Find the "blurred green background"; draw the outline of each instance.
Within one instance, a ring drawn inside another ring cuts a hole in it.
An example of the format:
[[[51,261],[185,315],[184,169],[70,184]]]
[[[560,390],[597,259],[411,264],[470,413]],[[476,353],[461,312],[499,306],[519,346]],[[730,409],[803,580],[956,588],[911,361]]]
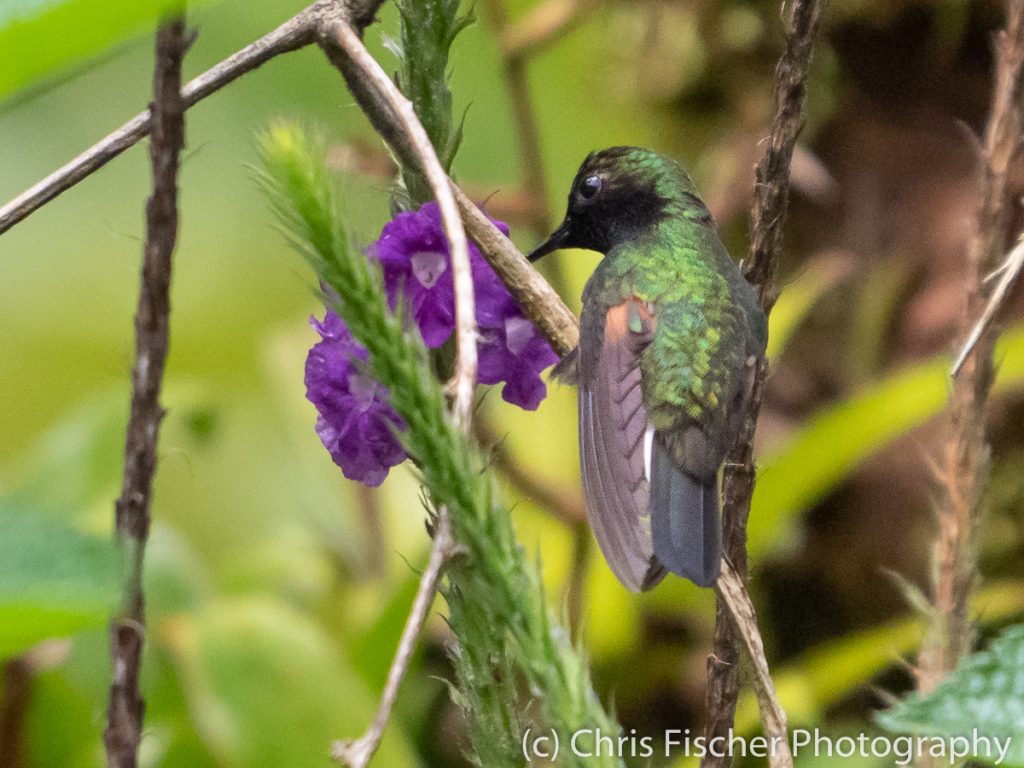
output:
[[[146,572],[148,611],[143,758],[147,766],[326,766],[330,739],[358,735],[370,720],[428,545],[416,482],[404,467],[375,492],[345,482],[314,434],[315,410],[304,400],[303,357],[315,338],[307,317],[321,311],[307,273],[282,239],[252,178],[257,133],[281,115],[323,130],[334,146],[345,213],[359,237],[369,243],[388,217],[388,180],[380,168],[380,145],[321,53],[315,47],[280,57],[189,111],[163,430]],[[912,682],[903,664],[921,636],[910,584],[927,589],[931,532],[929,457],[938,452],[951,343],[959,312],[962,258],[974,204],[973,152],[956,121],[980,128],[988,105],[991,34],[1001,22],[998,2],[833,0],[812,70],[808,122],[797,157],[781,299],[772,321],[772,381],[758,436],[761,476],[751,521],[752,585],[778,687],[792,724],[842,733],[869,729],[881,688],[899,694]],[[0,766],[103,765],[101,736],[109,675],[106,630],[116,590],[107,538],[119,489],[148,161],[141,144],[0,238],[0,521],[0,643],[0,657],[7,659],[1,716],[24,741],[0,757]],[[675,155],[692,171],[737,258],[743,254],[753,167],[770,117],[772,71],[782,43],[777,2],[636,0],[585,4],[579,23],[535,55],[527,66],[549,194],[539,217],[559,218],[572,175],[588,150],[620,143],[647,145]],[[522,544],[542,564],[551,602],[579,624],[600,693],[640,735],[701,726],[705,662],[713,630],[713,596],[675,579],[640,597],[621,589],[586,536],[560,521],[546,498],[579,508],[574,393],[555,384],[537,413],[520,412],[490,392],[481,407]],[[8,200],[142,109],[150,97],[152,1],[132,7],[110,0],[48,4],[3,0],[0,11],[0,200]],[[456,173],[527,249],[542,236],[536,218],[524,217],[517,135],[489,1],[477,0],[478,21],[454,45],[452,86],[457,111],[469,108]],[[1020,295],[1008,312],[992,423],[994,459],[976,616],[986,635],[1024,615],[1024,398],[1024,334]],[[446,626],[434,615],[376,764],[387,767],[460,765],[462,727],[447,692]],[[186,77],[196,75],[301,9],[282,0],[221,0],[189,12],[200,35],[186,59]],[[544,266],[573,309],[597,256],[573,251]],[[366,39],[390,70],[380,35],[396,33],[395,11],[388,4]],[[756,732],[757,707],[743,699],[737,729]],[[545,0],[510,0],[507,10],[514,20]]]

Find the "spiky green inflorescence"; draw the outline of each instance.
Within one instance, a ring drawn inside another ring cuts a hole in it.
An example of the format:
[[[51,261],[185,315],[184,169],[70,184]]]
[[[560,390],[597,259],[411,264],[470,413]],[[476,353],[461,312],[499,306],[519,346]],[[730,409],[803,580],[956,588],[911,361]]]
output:
[[[397,4],[400,14],[401,28],[399,40],[385,39],[385,45],[398,57],[400,65],[397,80],[400,89],[410,100],[434,147],[443,168],[448,173],[462,138],[462,126],[454,122],[451,90],[448,86],[449,76],[448,65],[450,50],[457,35],[473,21],[472,13],[459,15],[460,0],[400,0]],[[409,200],[397,199],[400,208],[415,207],[434,198],[426,179],[417,168],[402,166],[402,181]]]
[[[369,352],[368,371],[388,388],[391,403],[409,427],[401,437],[420,474],[430,509],[447,508],[451,516],[453,537],[463,552],[450,563],[443,592],[449,607],[449,622],[460,644],[453,652],[457,678],[454,695],[470,722],[474,763],[489,768],[523,765],[522,741],[526,715],[518,684],[523,680],[538,701],[544,723],[558,732],[564,747],[573,732],[599,729],[606,735],[618,735],[620,727],[604,710],[593,689],[585,657],[549,613],[537,568],[527,567],[507,510],[494,506],[492,479],[483,459],[447,418],[443,393],[430,368],[424,346],[399,315],[391,314],[379,278],[364,255],[352,246],[334,204],[333,192],[320,148],[295,126],[278,126],[261,140],[265,172],[261,180],[292,242],[335,296],[327,299],[355,337]],[[622,765],[615,757],[584,758],[563,747],[559,764],[590,768]],[[583,738],[577,746],[589,750],[593,745]]]

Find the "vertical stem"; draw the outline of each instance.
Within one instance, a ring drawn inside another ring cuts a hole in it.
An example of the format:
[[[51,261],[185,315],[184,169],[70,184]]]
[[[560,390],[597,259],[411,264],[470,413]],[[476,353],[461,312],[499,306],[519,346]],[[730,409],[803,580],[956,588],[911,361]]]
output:
[[[918,658],[917,688],[924,693],[930,692],[970,649],[973,640],[968,611],[969,599],[977,578],[976,535],[981,511],[981,498],[988,477],[989,453],[985,429],[988,396],[993,377],[992,353],[997,333],[985,330],[955,378],[949,404],[946,443],[940,460],[938,514],[939,531],[935,545],[934,608],[930,627]],[[995,79],[989,117],[981,147],[981,174],[975,231],[967,249],[964,302],[959,331],[960,342],[967,338],[986,308],[986,276],[1001,261],[1007,238],[1008,167],[1021,143],[1022,68],[1024,64],[1024,0],[1007,0],[1007,29],[998,35],[995,46]]]
[[[159,398],[168,347],[171,263],[178,227],[177,180],[181,150],[184,144],[184,105],[180,96],[182,59],[188,46],[183,18],[176,18],[163,24],[157,31],[150,153],[154,188],[146,206],[147,230],[135,324],[136,339],[130,416],[126,432],[124,477],[121,495],[116,504],[116,536],[122,552],[122,590],[119,616],[111,625],[111,648],[113,673],[104,739],[109,767],[135,768],[145,705],[138,685],[145,628],[144,597],[142,582],[143,555],[149,530],[152,482],[157,463],[157,439],[163,412]]]
[[[364,573],[370,577],[378,578],[384,575],[385,547],[385,536],[382,523],[378,489],[369,487],[360,483],[354,483],[354,492],[363,526],[362,534],[365,546],[363,557]]]
[[[3,679],[0,697],[0,768],[22,768],[26,765],[25,752],[25,729],[32,688],[33,666],[28,654],[7,660],[3,666]]]
[[[774,82],[776,109],[767,150],[756,168],[754,198],[751,216],[752,232],[745,276],[756,288],[765,314],[769,313],[776,299],[775,276],[780,255],[790,182],[790,165],[797,138],[803,126],[807,75],[815,38],[827,0],[794,0],[787,16],[786,49],[776,68]],[[754,487],[753,440],[767,373],[766,360],[758,364],[749,413],[725,465],[723,492],[723,547],[725,560],[737,574],[741,585],[745,583],[747,572],[747,524]],[[708,738],[727,737],[733,725],[739,690],[738,667],[742,642],[734,625],[728,606],[720,593],[717,599],[714,650],[708,661],[707,706],[709,719],[704,733]],[[709,756],[700,763],[705,768],[729,766],[732,758]]]
[[[544,174],[539,131],[530,93],[526,70],[527,58],[519,53],[502,48],[501,55],[505,81],[511,102],[520,154],[522,173],[520,190],[527,202],[531,227],[538,236],[546,236],[552,228],[552,217],[548,202],[548,192]],[[503,39],[509,27],[508,15],[503,0],[488,0],[485,4],[493,28],[499,39]]]
[[[582,628],[583,614],[586,598],[585,593],[589,559],[592,548],[592,535],[586,522],[581,520],[572,527],[572,550],[569,573],[567,578],[565,599],[567,616],[572,640],[578,642]]]
[[[509,35],[515,33],[515,27],[510,24],[504,0],[488,0],[485,5],[496,33],[501,41],[501,55],[505,82],[511,104],[522,168],[519,192],[526,204],[525,209],[531,228],[538,237],[546,237],[552,228],[552,216],[544,170],[540,133],[529,85],[527,70],[529,58],[539,50],[538,46],[525,44],[514,46],[508,44]],[[546,43],[569,29],[572,21],[585,9],[575,4],[565,6],[558,0],[554,0],[554,17],[563,21],[552,26],[542,26],[540,32]],[[565,275],[557,259],[548,263],[547,273],[552,284],[560,290],[565,288]],[[540,12],[542,18],[549,16],[543,9],[553,4],[551,0],[546,5],[534,9],[531,18]],[[592,3],[585,3],[584,7],[591,7]]]
[[[531,201],[530,212],[532,227],[537,234],[546,235],[552,229],[552,219],[548,201],[548,191],[545,179],[540,137],[526,71],[526,60],[520,57],[505,57],[504,64],[506,81],[513,107],[513,113],[517,128],[522,166],[522,192]]]

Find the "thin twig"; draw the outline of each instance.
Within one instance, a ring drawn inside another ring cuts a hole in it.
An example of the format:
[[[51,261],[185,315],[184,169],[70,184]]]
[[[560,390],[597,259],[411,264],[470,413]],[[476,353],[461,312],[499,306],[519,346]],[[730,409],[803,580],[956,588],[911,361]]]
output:
[[[508,26],[503,32],[501,38],[501,48],[505,56],[514,59],[521,59],[534,55],[580,21],[590,12],[597,8],[599,0],[546,0],[529,11],[520,21]]]
[[[540,236],[550,231],[552,217],[548,202],[548,193],[545,180],[539,131],[529,90],[526,67],[529,49],[521,48],[511,51],[502,46],[502,63],[506,84],[509,94],[520,152],[522,174],[521,189],[534,204],[532,209],[531,228]],[[502,40],[511,28],[503,0],[486,0],[485,5],[492,26]]]
[[[515,43],[510,47],[504,44],[510,34],[515,35],[522,34],[522,23],[526,24],[528,38],[519,38],[539,43],[541,39],[549,44],[572,28],[572,21],[582,16],[582,11],[595,5],[592,0],[583,3],[573,2],[567,6],[562,0],[549,0],[534,8],[521,23],[510,23],[504,0],[486,0],[485,6],[496,34],[503,43],[501,47],[501,59],[506,87],[509,96],[519,149],[521,172],[519,193],[528,204],[524,207],[528,225],[537,237],[546,237],[552,228],[552,215],[544,169],[541,139],[528,79],[527,66],[531,57],[540,50],[540,46]],[[547,276],[556,289],[564,290],[566,277],[558,259],[547,263]],[[538,27],[534,19],[559,19],[555,24],[542,21]]]
[[[452,186],[467,232],[507,287],[528,318],[533,322],[559,355],[564,355],[576,348],[579,336],[577,320],[552,287],[507,237],[496,228],[472,200],[453,183]]]
[[[135,768],[145,704],[138,686],[145,629],[144,596],[142,582],[143,556],[150,526],[151,486],[156,467],[159,428],[164,412],[159,401],[169,339],[170,287],[172,260],[178,229],[177,180],[181,151],[184,145],[184,108],[180,94],[182,60],[189,43],[181,17],[164,23],[157,32],[150,152],[154,188],[146,207],[147,230],[135,324],[136,339],[130,416],[126,432],[124,477],[121,495],[116,504],[116,535],[124,557],[120,614],[112,624],[110,636],[113,673],[104,739],[109,767]]]
[[[343,14],[323,19],[318,30],[318,38],[327,55],[343,74],[353,94],[397,154],[424,173],[438,204],[450,250],[454,283],[456,326],[456,367],[450,388],[453,393],[451,412],[453,421],[467,434],[471,428],[472,409],[477,367],[477,328],[475,318],[474,293],[466,235],[449,180],[412,105],[365,47],[358,31]],[[364,735],[354,741],[337,742],[331,753],[335,759],[351,768],[364,768],[378,748],[435,592],[440,574],[454,549],[448,510],[441,508],[433,527],[434,541],[428,566],[421,579],[415,600],[389,671],[386,686],[374,721]],[[383,131],[366,105],[382,108],[388,118]]]
[[[792,766],[793,760],[788,741],[786,715],[778,701],[767,663],[762,639],[758,629],[756,613],[742,579],[728,562],[724,560],[716,587],[717,595],[725,606],[736,630],[740,637],[754,672],[753,684],[763,724],[771,746],[769,764],[773,766]]]
[[[385,688],[372,724],[362,736],[354,740],[342,740],[334,743],[331,754],[335,760],[352,768],[365,768],[379,747],[402,681],[407,671],[435,594],[440,576],[453,551],[454,546],[449,515],[446,509],[440,509],[433,527],[434,539],[427,566],[421,576],[414,601],[402,633],[397,650],[389,670]]]
[[[922,646],[916,669],[918,690],[925,693],[932,691],[942,677],[953,668],[972,645],[973,633],[969,619],[969,602],[977,577],[975,543],[981,512],[981,497],[988,478],[989,452],[985,430],[988,397],[993,378],[992,354],[997,334],[993,328],[982,332],[952,385],[946,443],[939,472],[938,535],[935,546],[934,608],[931,625]],[[1021,98],[1024,91],[1024,0],[1009,0],[1006,5],[1007,25],[995,41],[995,76],[989,118],[981,148],[981,174],[975,231],[967,249],[967,274],[960,333],[965,340],[985,313],[984,282],[1005,252],[1009,166],[1019,149],[1022,136]]]
[[[998,276],[999,278],[982,315],[974,325],[955,362],[950,375],[955,377],[974,348],[981,336],[987,329],[1008,294],[1010,288],[1024,268],[1024,235],[1022,235],[1014,246],[1006,256],[1001,266],[989,277],[993,278]]]
[[[769,312],[775,301],[775,274],[778,266],[790,187],[790,169],[797,139],[803,127],[807,75],[816,34],[828,0],[795,0],[788,15],[786,49],[776,68],[774,86],[776,109],[768,146],[755,171],[755,187],[751,218],[753,228],[744,277],[758,288],[762,306]]]
[[[477,366],[477,335],[472,278],[465,230],[447,177],[425,130],[416,115],[413,106],[366,48],[358,31],[344,18],[339,16],[321,25],[318,35],[321,45],[342,73],[356,99],[394,150],[423,172],[438,203],[444,229],[450,245],[455,297],[456,362],[453,386],[453,415],[457,424],[466,429],[470,423]],[[374,112],[367,105],[384,108],[391,119],[385,124],[374,120]]]
[[[774,82],[776,109],[767,151],[756,168],[754,200],[751,217],[753,226],[745,276],[757,289],[762,308],[769,314],[776,298],[775,275],[780,256],[790,182],[790,165],[796,141],[804,122],[805,86],[814,41],[827,0],[794,0],[787,18],[786,49],[776,68]],[[726,459],[723,486],[723,547],[725,559],[735,571],[741,584],[745,582],[747,570],[746,530],[755,480],[753,441],[767,374],[767,361],[761,361],[757,368],[750,408],[736,443]],[[732,727],[739,690],[739,641],[729,611],[720,591],[716,614],[714,652],[708,660],[707,706],[709,720],[704,733],[707,738],[727,736]],[[701,762],[702,768],[720,768],[731,763],[731,757],[709,755]]]
[[[235,80],[279,55],[299,49],[313,42],[315,30],[323,18],[334,13],[337,3],[332,0],[319,0],[289,19],[274,30],[250,44],[190,81],[181,89],[181,100],[186,110]],[[0,235],[53,199],[102,167],[150,133],[153,122],[152,112],[148,110],[140,113],[72,160],[0,208]],[[344,7],[353,25],[360,32],[374,20],[376,12],[384,0],[347,0]]]
[[[72,160],[0,208],[0,235],[41,207],[97,170],[145,137],[152,130],[153,116],[150,109],[140,113]],[[312,42],[315,23],[322,10],[323,3],[316,3],[303,10],[271,32],[245,47],[187,83],[181,91],[181,101],[186,110],[244,74],[255,69],[276,56],[303,47]]]

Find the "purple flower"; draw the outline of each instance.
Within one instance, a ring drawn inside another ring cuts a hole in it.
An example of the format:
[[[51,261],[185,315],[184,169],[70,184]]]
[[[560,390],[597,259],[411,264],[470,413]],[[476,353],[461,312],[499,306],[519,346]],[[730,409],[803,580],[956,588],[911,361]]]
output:
[[[394,308],[399,296],[404,296],[427,347],[438,348],[450,338],[454,330],[454,292],[449,251],[437,204],[431,201],[414,212],[401,213],[384,227],[380,237],[368,251],[380,261],[390,306]],[[546,386],[539,374],[557,360],[557,356],[525,317],[499,278],[474,245],[469,244],[470,260],[477,306],[477,321],[481,332],[479,381],[484,384],[506,383],[501,394],[506,401],[530,410],[535,409],[546,395]],[[509,231],[505,223],[492,219],[493,223],[507,236]]]
[[[385,225],[378,240],[370,246],[369,253],[377,258],[380,263],[390,307],[394,309],[399,296],[404,296],[427,347],[437,348],[444,344],[454,330],[454,290],[447,241],[442,228],[440,214],[436,203],[428,203],[417,211],[401,213]]]
[[[405,424],[389,404],[384,386],[373,380],[357,361],[365,361],[369,353],[353,339],[342,319],[328,309],[322,322],[310,318],[321,339],[308,353],[306,371],[307,398],[318,408],[316,431],[333,459],[347,477],[371,486],[379,485],[394,466],[407,457],[393,430],[405,430]],[[390,306],[393,310],[401,295],[427,346],[435,349],[447,342],[454,332],[454,292],[449,251],[436,203],[427,203],[416,212],[401,213],[385,225],[379,239],[369,247],[368,254],[379,261]],[[521,311],[499,278],[474,245],[470,245],[470,263],[476,298],[476,316],[480,334],[478,380],[485,385],[503,383],[502,396],[507,401],[530,411],[536,408],[546,395],[546,386],[539,373],[557,361],[557,356]],[[504,223],[492,220],[507,236],[509,228]]]
[[[480,336],[478,347],[478,380],[483,384],[496,384],[503,381],[502,396],[504,400],[527,410],[535,410],[546,395],[546,385],[539,375],[543,370],[558,361],[558,357],[544,338],[540,336],[532,322],[523,315],[518,305],[502,284],[500,292],[478,291],[477,318]]]
[[[395,434],[394,429],[404,429],[405,425],[389,404],[386,390],[355,362],[367,360],[367,351],[355,341],[341,319],[328,308],[322,323],[311,317],[311,323],[322,338],[309,352],[306,363],[305,380],[308,399],[316,406],[318,413],[316,432],[345,476],[369,486],[379,486],[392,467],[402,462],[406,455]]]

